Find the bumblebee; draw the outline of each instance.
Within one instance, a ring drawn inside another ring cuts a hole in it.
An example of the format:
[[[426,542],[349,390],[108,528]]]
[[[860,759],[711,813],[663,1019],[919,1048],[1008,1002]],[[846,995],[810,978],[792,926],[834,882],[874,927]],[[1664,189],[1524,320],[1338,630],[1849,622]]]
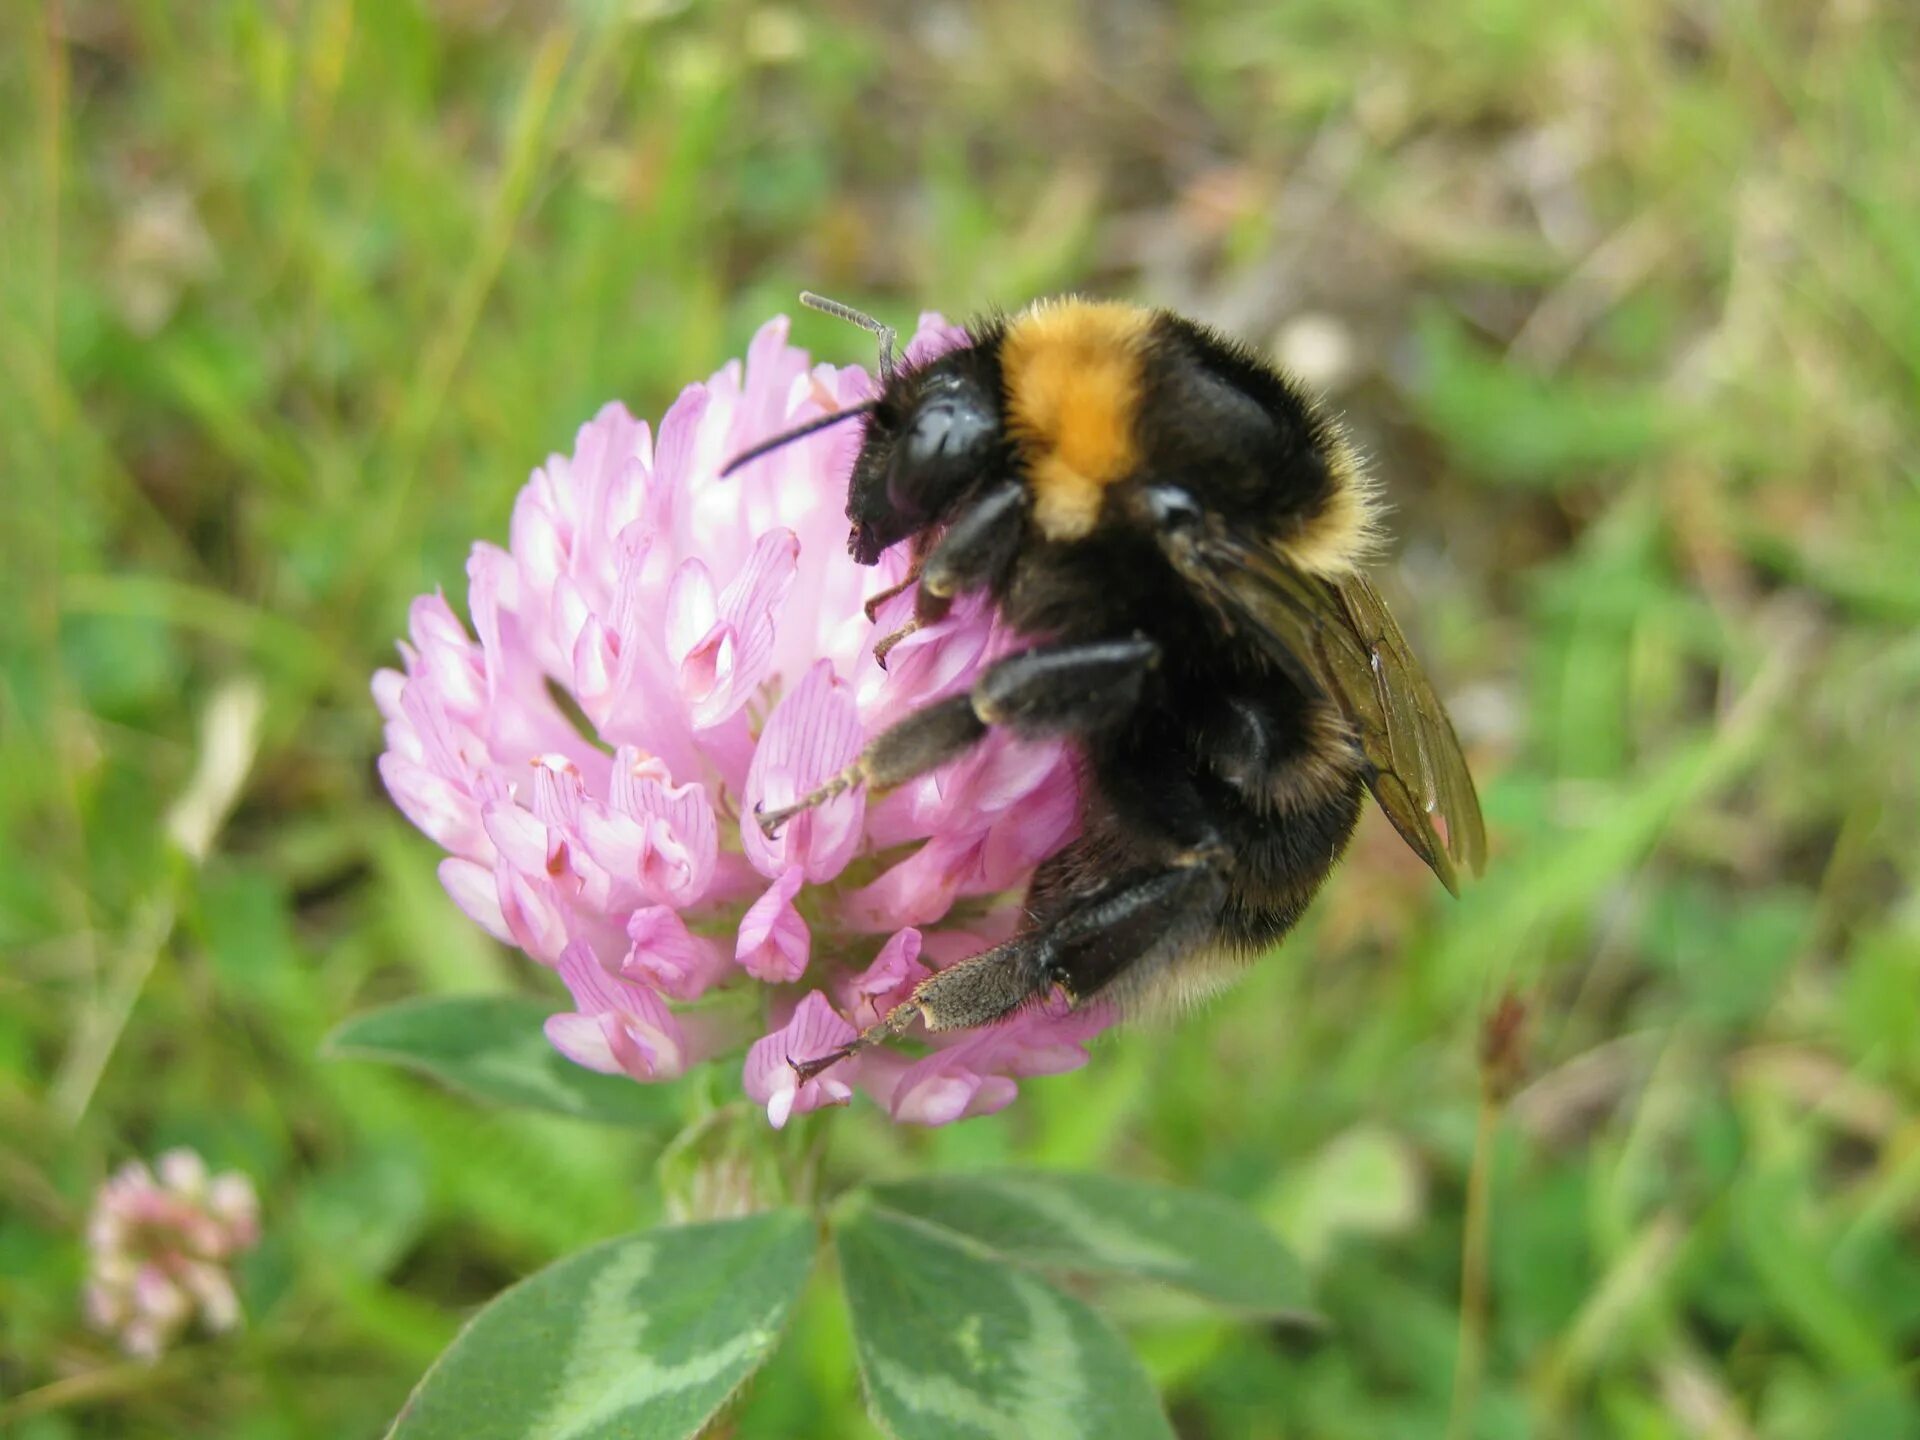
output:
[[[984,590],[1006,624],[1034,643],[986,668],[968,692],[927,706],[874,737],[850,768],[792,806],[758,816],[766,831],[854,786],[893,787],[956,758],[998,726],[1024,737],[1067,737],[1078,749],[1085,779],[1081,836],[1036,870],[1018,931],[1004,944],[931,975],[891,1014],[848,1046],[795,1065],[805,1078],[920,1019],[932,1030],[986,1025],[1057,991],[1073,1005],[1205,990],[1279,941],[1297,921],[1348,844],[1369,790],[1406,842],[1454,892],[1459,869],[1481,869],[1486,837],[1474,785],[1447,714],[1363,567],[1378,542],[1374,491],[1337,422],[1249,349],[1168,311],[1071,297],[973,324],[966,343],[922,365],[895,364],[892,331],[856,311],[804,294],[803,302],[871,329],[880,339],[880,388],[875,399],[769,439],[732,461],[729,472],[806,433],[854,418],[865,428],[846,500],[852,559],[870,566],[893,544],[911,542],[914,625],[939,619],[959,594]]]

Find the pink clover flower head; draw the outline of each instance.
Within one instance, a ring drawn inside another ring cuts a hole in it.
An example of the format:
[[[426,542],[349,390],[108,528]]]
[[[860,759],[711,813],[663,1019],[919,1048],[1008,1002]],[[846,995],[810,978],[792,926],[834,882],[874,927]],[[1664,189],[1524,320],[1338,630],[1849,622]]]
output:
[[[849,422],[785,446],[721,479],[726,460],[779,431],[871,398],[875,382],[864,370],[812,364],[776,317],[756,333],[745,360],[682,392],[655,430],[613,403],[579,431],[572,450],[537,469],[516,502],[507,548],[477,543],[468,566],[471,633],[440,593],[415,601],[399,670],[381,670],[372,687],[387,728],[380,770],[395,804],[448,853],[439,874],[455,904],[488,932],[556,971],[573,1003],[546,1024],[548,1039],[575,1063],[648,1083],[745,1047],[743,1086],[775,1123],[865,1091],[902,1122],[943,1123],[1010,1102],[1017,1077],[1077,1066],[1098,1019],[1039,1008],[978,1032],[905,1037],[921,1055],[870,1049],[801,1085],[790,1068],[871,1025],[933,969],[982,950],[1011,930],[1031,871],[1078,832],[1077,775],[1065,747],[994,734],[962,759],[883,796],[853,789],[764,836],[754,810],[780,808],[842,770],[881,729],[919,706],[964,690],[983,667],[1018,645],[978,595],[898,643],[883,670],[872,648],[911,617],[911,593],[864,607],[907,576],[905,546],[865,569],[847,557],[846,487],[861,428]],[[936,316],[923,316],[904,363],[922,363],[964,339]],[[761,1025],[729,1030],[713,991],[760,992]]]
[[[211,1175],[199,1154],[179,1148],[161,1155],[152,1167],[135,1160],[121,1167],[98,1190],[88,1225],[89,1272],[83,1301],[93,1327],[114,1336],[126,1354],[148,1361],[156,1360],[196,1318],[207,1332],[220,1333],[238,1326],[242,1315],[229,1270],[234,1257],[258,1244],[258,1204],[252,1183],[237,1171]]]

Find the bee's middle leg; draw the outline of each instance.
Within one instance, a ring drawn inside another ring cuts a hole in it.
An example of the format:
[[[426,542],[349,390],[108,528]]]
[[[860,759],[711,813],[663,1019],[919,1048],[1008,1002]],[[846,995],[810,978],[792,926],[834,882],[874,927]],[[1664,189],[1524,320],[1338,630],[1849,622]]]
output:
[[[872,739],[852,765],[791,805],[758,814],[762,830],[771,836],[785,821],[858,786],[886,789],[922,775],[966,752],[995,725],[1027,738],[1087,732],[1125,719],[1137,704],[1147,675],[1158,663],[1160,650],[1153,640],[1139,636],[1119,640],[1039,646],[1004,658],[986,669],[970,691],[914,711]]]

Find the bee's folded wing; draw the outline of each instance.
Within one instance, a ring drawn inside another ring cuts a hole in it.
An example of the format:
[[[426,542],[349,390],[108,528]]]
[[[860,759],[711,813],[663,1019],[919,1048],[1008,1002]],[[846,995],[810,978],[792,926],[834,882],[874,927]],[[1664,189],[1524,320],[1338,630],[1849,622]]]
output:
[[[1456,864],[1478,873],[1484,865],[1486,836],[1475,787],[1448,716],[1378,592],[1360,575],[1332,581],[1297,571],[1275,552],[1238,540],[1217,527],[1163,530],[1162,545],[1175,567],[1233,631],[1260,645],[1303,689],[1326,696],[1345,717],[1368,765],[1370,789],[1400,834],[1450,890],[1458,893]]]

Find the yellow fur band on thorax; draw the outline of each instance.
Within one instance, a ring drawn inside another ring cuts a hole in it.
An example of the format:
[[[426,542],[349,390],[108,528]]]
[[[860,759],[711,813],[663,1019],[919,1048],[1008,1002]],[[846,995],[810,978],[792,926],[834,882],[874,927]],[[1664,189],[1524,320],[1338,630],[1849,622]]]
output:
[[[1058,541],[1082,538],[1094,529],[1105,488],[1131,475],[1136,466],[1135,419],[1140,401],[1143,351],[1152,313],[1129,304],[1070,299],[1034,307],[1010,322],[1000,351],[1009,429],[1023,451],[1032,490],[1035,522],[1045,538]]]

